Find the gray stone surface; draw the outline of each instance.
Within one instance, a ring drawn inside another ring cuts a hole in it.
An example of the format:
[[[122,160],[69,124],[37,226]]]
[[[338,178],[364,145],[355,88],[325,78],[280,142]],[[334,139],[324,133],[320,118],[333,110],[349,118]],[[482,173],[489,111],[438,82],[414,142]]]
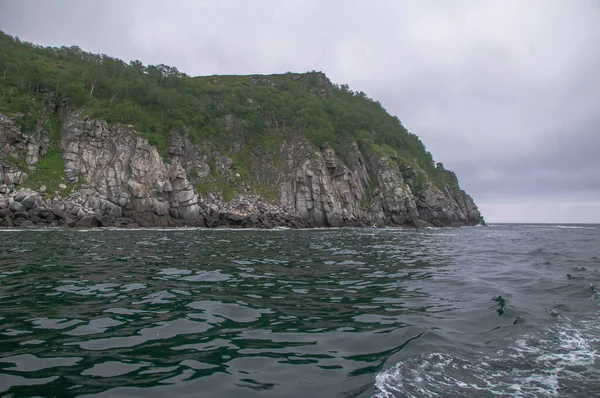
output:
[[[22,203],[15,201],[14,201],[9,205],[8,209],[13,212],[15,213],[20,212],[22,212],[26,210],[26,208]]]
[[[37,206],[37,204],[38,194],[34,193],[28,195],[20,202],[28,209],[32,209]]]

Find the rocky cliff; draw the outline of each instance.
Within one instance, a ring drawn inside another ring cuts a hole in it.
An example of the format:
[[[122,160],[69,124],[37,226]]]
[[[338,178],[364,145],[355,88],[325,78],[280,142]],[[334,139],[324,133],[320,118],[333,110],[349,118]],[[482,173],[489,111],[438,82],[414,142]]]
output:
[[[317,147],[300,134],[287,136],[270,148],[240,143],[191,142],[186,129],[172,130],[169,135],[168,149],[162,153],[139,134],[133,126],[93,119],[65,102],[56,100],[51,92],[46,97],[44,107],[34,128],[23,132],[18,120],[25,115],[8,116],[0,113],[0,226],[66,225],[71,226],[199,226],[286,227],[349,226],[456,226],[482,224],[483,220],[471,197],[460,188],[454,173],[442,169],[443,179],[436,181],[417,165],[392,151],[385,153],[372,150],[362,142],[350,141],[335,147],[326,143]],[[234,114],[223,117],[227,130],[231,132],[238,128]]]

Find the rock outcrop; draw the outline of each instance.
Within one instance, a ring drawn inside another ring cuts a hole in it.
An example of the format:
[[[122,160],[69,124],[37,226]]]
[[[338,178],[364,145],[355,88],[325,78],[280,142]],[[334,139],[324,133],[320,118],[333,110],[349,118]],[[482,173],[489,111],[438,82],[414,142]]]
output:
[[[419,167],[391,156],[378,155],[351,141],[339,154],[332,146],[317,147],[300,137],[282,142],[270,152],[262,148],[250,148],[247,162],[242,169],[231,158],[242,146],[232,142],[228,153],[209,143],[194,146],[185,132],[172,131],[167,152],[162,157],[159,151],[130,126],[114,125],[87,117],[64,104],[57,108],[50,103],[43,117],[58,108],[61,129],[59,147],[65,164],[59,192],[46,192],[46,186],[23,188],[27,181],[27,171],[10,159],[21,158],[32,171],[39,159],[45,156],[49,141],[43,130],[45,120],[40,121],[33,134],[23,134],[15,119],[0,114],[0,142],[2,154],[0,158],[0,226],[56,226],[85,227],[108,226],[208,226],[274,227],[357,226],[452,226],[481,224],[483,220],[471,197],[461,190],[454,174],[447,170],[444,184],[434,183]],[[330,95],[330,87],[323,83],[318,85],[320,96]],[[267,187],[272,194],[269,199],[260,194],[258,187]],[[233,115],[224,119],[229,128],[234,128]],[[74,185],[70,193],[62,181]]]
[[[185,171],[180,163],[175,161],[168,165],[163,162],[156,148],[151,145],[130,128],[121,126],[110,126],[105,122],[83,117],[75,112],[64,110],[62,118],[61,146],[65,163],[65,172],[77,175],[84,182],[82,193],[84,206],[105,215],[118,218],[123,216],[134,220],[143,226],[168,226],[182,224],[203,226],[203,220],[200,216],[197,194],[186,177]]]

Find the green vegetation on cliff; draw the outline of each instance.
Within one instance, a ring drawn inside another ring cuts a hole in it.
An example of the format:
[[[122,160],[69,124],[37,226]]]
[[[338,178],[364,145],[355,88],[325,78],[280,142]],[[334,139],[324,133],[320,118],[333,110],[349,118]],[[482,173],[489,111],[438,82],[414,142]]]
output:
[[[398,162],[416,163],[436,181],[443,181],[445,177],[443,170],[434,166],[431,155],[416,135],[408,132],[396,117],[389,115],[380,103],[367,97],[365,93],[351,91],[347,85],[332,85],[323,73],[314,71],[302,74],[289,73],[277,75],[191,77],[167,65],[144,65],[138,61],[124,62],[106,55],[88,53],[77,47],[50,48],[23,42],[0,31],[0,111],[9,115],[24,114],[19,120],[24,131],[32,130],[48,93],[53,93],[59,104],[63,101],[95,118],[131,125],[164,153],[168,145],[168,133],[174,129],[185,131],[193,142],[207,141],[238,144],[242,147],[257,146],[272,149],[283,139],[302,135],[318,146],[328,143],[337,149],[345,147],[349,141],[357,141],[363,147],[376,153],[395,153]]]

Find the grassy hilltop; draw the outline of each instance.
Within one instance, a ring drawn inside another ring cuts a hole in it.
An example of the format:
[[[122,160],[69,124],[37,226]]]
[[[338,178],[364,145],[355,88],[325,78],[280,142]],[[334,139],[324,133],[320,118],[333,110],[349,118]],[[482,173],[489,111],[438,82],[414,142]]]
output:
[[[346,85],[332,84],[323,73],[314,71],[300,74],[290,73],[271,75],[191,77],[168,65],[144,65],[138,61],[125,62],[103,54],[88,53],[76,46],[55,48],[38,46],[0,32],[0,112],[12,117],[18,115],[22,131],[26,132],[34,130],[49,92],[54,96],[56,104],[79,109],[86,115],[109,122],[130,125],[165,155],[170,131],[186,132],[193,143],[208,142],[220,147],[232,142],[238,142],[242,149],[236,156],[243,162],[244,148],[261,147],[271,150],[284,139],[301,136],[318,146],[329,144],[339,153],[351,142],[357,142],[363,151],[387,155],[405,164],[419,166],[434,182],[445,183],[444,168],[435,166],[431,155],[417,136],[407,131],[397,117],[389,115],[378,101],[371,99],[363,92],[354,92]],[[46,130],[52,135],[59,134],[58,115],[51,115]],[[56,158],[58,146],[51,143],[48,153]]]

